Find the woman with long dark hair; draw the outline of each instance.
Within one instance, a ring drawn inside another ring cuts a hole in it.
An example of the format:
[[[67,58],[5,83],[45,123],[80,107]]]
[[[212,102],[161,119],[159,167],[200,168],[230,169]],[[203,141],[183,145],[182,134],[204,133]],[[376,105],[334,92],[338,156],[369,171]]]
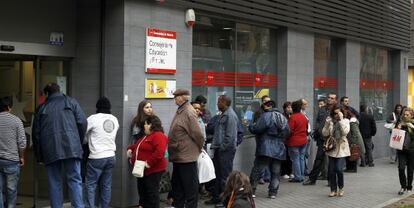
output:
[[[144,100],[140,102],[137,109],[137,113],[133,120],[132,121],[132,142],[135,143],[135,141],[145,135],[144,130],[144,122],[148,116],[153,115],[155,115],[154,114],[151,101],[146,100]]]

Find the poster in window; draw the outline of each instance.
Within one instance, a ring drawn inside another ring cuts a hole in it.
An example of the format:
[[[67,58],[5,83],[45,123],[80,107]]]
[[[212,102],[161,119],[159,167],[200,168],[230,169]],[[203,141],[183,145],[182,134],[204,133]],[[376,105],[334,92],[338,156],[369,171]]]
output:
[[[153,79],[146,79],[145,86],[145,98],[159,98],[163,99],[170,98],[174,98],[173,92],[175,91],[176,87],[176,80]]]

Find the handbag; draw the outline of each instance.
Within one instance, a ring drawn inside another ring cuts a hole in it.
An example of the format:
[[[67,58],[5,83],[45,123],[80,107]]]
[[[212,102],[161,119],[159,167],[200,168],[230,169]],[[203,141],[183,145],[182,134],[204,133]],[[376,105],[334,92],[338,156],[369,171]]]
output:
[[[361,150],[359,145],[357,144],[351,144],[350,147],[350,155],[349,160],[352,161],[357,161],[360,157],[360,152]]]
[[[402,150],[404,145],[406,131],[399,129],[393,129],[390,137],[390,141],[389,145],[390,147],[398,150]]]
[[[390,123],[385,123],[384,126],[385,128],[391,130],[395,128],[395,123],[393,123],[396,121],[395,113],[393,113],[393,120],[394,122]]]
[[[161,177],[159,188],[159,193],[167,193],[171,191],[172,189],[170,174],[167,170],[166,172],[163,173]]]
[[[136,150],[136,156],[134,166],[132,171],[132,175],[136,177],[141,178],[144,176],[144,171],[146,163],[146,161],[142,161],[137,159],[138,158],[139,148],[141,144],[142,143],[143,143],[146,138],[145,136],[142,141],[138,144],[138,146]]]
[[[334,150],[336,147],[336,139],[332,136],[330,136],[326,138],[323,145],[323,149],[326,153],[327,152]]]

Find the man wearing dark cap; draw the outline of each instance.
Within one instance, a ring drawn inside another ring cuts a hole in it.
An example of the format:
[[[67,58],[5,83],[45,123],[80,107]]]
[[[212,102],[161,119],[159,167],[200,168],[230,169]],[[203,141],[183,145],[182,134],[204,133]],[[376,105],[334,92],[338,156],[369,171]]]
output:
[[[197,207],[198,197],[198,179],[197,160],[201,152],[204,140],[204,137],[198,124],[198,119],[196,111],[189,103],[189,91],[185,89],[177,89],[173,94],[176,105],[179,106],[170,126],[168,146],[169,159],[173,164],[172,187],[173,196],[174,198],[173,207],[180,208],[193,208]]]
[[[259,180],[263,171],[267,166],[271,173],[271,179],[268,192],[268,197],[275,200],[278,191],[280,180],[279,181],[281,162],[286,159],[286,148],[284,143],[289,133],[289,128],[287,118],[275,108],[275,102],[271,100],[263,103],[263,112],[255,123],[249,124],[249,130],[251,133],[256,135],[256,156],[250,176],[250,181],[254,194]]]
[[[61,179],[62,166],[64,166],[69,192],[72,207],[79,208],[84,207],[82,192],[82,181],[80,172],[81,160],[83,155],[82,146],[82,142],[84,138],[87,125],[87,120],[80,106],[76,100],[60,92],[60,87],[55,83],[48,83],[44,89],[44,92],[47,97],[45,102],[37,108],[33,125],[33,143],[35,152],[38,162],[44,162],[48,177],[49,191],[49,195],[51,207],[63,207],[62,178]]]
[[[96,113],[88,117],[88,125],[86,133],[86,137],[90,153],[88,158],[86,179],[87,197],[87,201],[88,207],[95,207],[95,190],[99,180],[101,180],[99,189],[100,195],[99,200],[100,208],[108,208],[111,197],[112,171],[115,165],[115,155],[116,145],[115,141],[117,132],[119,128],[119,124],[117,118],[111,114],[111,104],[107,97],[102,97],[97,101],[96,106],[97,110]]]

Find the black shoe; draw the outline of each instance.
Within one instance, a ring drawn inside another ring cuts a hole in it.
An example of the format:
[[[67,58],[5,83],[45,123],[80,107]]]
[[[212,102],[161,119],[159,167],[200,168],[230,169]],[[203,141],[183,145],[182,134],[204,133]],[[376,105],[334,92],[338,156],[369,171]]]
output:
[[[402,188],[401,190],[400,188],[400,192],[399,190],[398,195],[403,195],[405,191],[406,190]]]
[[[321,176],[323,175],[317,177],[319,178],[316,179],[321,180],[325,180],[329,179],[325,176]]]
[[[216,199],[212,198],[212,199],[205,201],[204,200],[204,204],[209,205],[215,205],[220,203],[222,202],[218,199]]]
[[[290,178],[289,182],[294,183],[298,183],[303,182],[303,180],[291,179]]]
[[[358,171],[354,169],[347,169],[343,171],[346,172],[351,173],[355,173]]]
[[[366,167],[366,165],[364,164],[360,164],[360,167]]]
[[[370,167],[374,167],[376,165],[373,163],[368,165]]]
[[[305,181],[304,180],[303,185],[315,185],[316,183],[316,182],[309,179]]]

